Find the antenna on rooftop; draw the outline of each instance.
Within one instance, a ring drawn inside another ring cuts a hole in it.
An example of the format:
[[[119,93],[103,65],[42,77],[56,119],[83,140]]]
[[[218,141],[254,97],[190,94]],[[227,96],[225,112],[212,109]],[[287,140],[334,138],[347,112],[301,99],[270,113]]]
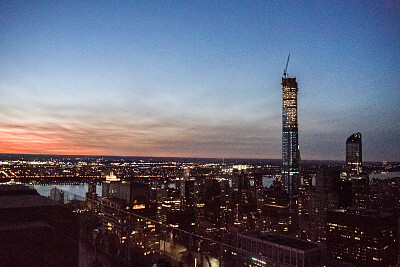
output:
[[[286,66],[284,70],[284,78],[287,78],[288,76],[287,70],[290,57],[290,53],[289,53],[287,61]]]

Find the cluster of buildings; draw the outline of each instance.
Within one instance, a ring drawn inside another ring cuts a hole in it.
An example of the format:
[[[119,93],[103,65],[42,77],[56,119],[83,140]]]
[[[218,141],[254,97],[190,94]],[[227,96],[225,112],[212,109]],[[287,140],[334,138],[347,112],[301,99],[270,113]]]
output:
[[[283,150],[286,157],[284,167],[280,168],[276,166],[217,164],[213,165],[180,164],[170,174],[159,179],[131,180],[121,179],[110,173],[102,183],[102,197],[97,196],[94,183],[89,188],[87,199],[95,199],[102,208],[94,206],[101,219],[101,227],[107,236],[117,236],[114,246],[121,252],[128,242],[134,243],[135,251],[141,251],[141,255],[152,255],[162,244],[157,227],[164,225],[232,246],[239,249],[235,253],[240,256],[240,250],[255,254],[253,260],[246,263],[252,266],[280,265],[295,266],[318,266],[322,264],[330,266],[360,266],[395,266],[398,261],[398,213],[400,206],[400,179],[384,180],[370,180],[367,172],[363,171],[361,133],[355,133],[348,138],[346,144],[346,162],[345,166],[331,165],[307,165],[300,168],[299,151],[292,148]],[[132,234],[124,228],[127,222],[136,227]],[[388,167],[366,165],[369,171]],[[139,215],[133,219],[128,216],[126,211]],[[293,146],[289,138],[283,145]]]
[[[395,176],[389,179],[371,179],[371,173],[399,168],[386,164],[377,166],[362,164],[362,133],[352,134],[346,141],[346,163],[342,166],[335,164],[319,165],[301,162],[298,138],[297,101],[298,86],[296,78],[289,78],[285,72],[282,82],[283,108],[282,137],[282,165],[209,163],[157,162],[114,160],[83,160],[67,161],[58,159],[45,161],[1,161],[0,179],[35,179],[42,182],[51,177],[57,179],[70,177],[88,179],[89,184],[84,210],[91,214],[81,221],[81,234],[89,241],[93,225],[100,230],[101,249],[110,256],[126,260],[123,264],[131,264],[133,260],[140,261],[145,265],[151,263],[157,251],[169,252],[171,258],[187,257],[206,261],[238,265],[238,257],[247,259],[241,263],[250,266],[353,266],[396,266],[398,262],[399,241],[400,178]],[[51,198],[62,202],[63,192],[51,191]],[[96,189],[100,182],[102,186],[102,195],[98,195]]]

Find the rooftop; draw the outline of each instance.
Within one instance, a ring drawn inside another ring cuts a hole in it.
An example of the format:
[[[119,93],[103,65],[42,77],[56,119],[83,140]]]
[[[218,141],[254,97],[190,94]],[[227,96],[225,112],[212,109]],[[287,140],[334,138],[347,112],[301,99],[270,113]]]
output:
[[[13,195],[9,196],[0,196],[0,210],[4,209],[19,208],[30,208],[34,207],[53,206],[59,206],[61,205],[56,202],[51,200],[50,199],[43,196],[37,195]]]
[[[371,218],[383,218],[393,216],[393,214],[382,212],[378,210],[366,209],[356,209],[352,208],[354,209],[339,209],[333,210],[330,212],[338,213],[342,213],[351,215],[355,215],[367,217]]]
[[[0,184],[0,197],[5,196],[24,195],[39,195],[36,190],[32,189],[21,184]]]
[[[348,137],[347,142],[360,142],[361,140],[361,133],[359,132],[357,133],[355,133]]]
[[[243,233],[243,235],[247,235],[248,236],[266,241],[280,245],[304,251],[313,249],[318,248],[317,244],[290,237],[278,235],[269,232],[263,231],[254,231],[256,232],[251,232]]]
[[[0,185],[0,210],[16,208],[43,207],[41,206],[55,206],[59,205],[58,203],[38,194],[36,190],[30,188],[23,185],[16,184],[14,185]]]

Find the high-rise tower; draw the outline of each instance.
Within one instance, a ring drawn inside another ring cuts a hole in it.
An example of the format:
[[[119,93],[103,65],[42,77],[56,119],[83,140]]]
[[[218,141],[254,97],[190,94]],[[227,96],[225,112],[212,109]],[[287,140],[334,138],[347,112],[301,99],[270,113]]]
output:
[[[284,77],[282,77],[283,108],[282,113],[282,178],[284,189],[288,194],[290,198],[296,197],[300,182],[299,168],[300,162],[300,156],[298,140],[298,131],[297,108],[297,100],[298,86],[295,78],[289,78],[287,74],[287,64],[284,73]]]
[[[346,164],[348,177],[356,176],[360,174],[362,170],[362,148],[361,133],[358,132],[353,134],[349,137],[348,138],[346,142]]]

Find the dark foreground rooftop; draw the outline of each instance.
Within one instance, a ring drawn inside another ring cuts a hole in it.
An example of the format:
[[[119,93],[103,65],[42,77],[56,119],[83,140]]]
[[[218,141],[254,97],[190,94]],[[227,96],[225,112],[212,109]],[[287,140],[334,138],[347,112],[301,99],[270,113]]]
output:
[[[72,211],[61,205],[45,197],[39,195],[34,189],[30,189],[21,185],[0,185],[0,266],[78,266],[79,249],[77,221]]]

